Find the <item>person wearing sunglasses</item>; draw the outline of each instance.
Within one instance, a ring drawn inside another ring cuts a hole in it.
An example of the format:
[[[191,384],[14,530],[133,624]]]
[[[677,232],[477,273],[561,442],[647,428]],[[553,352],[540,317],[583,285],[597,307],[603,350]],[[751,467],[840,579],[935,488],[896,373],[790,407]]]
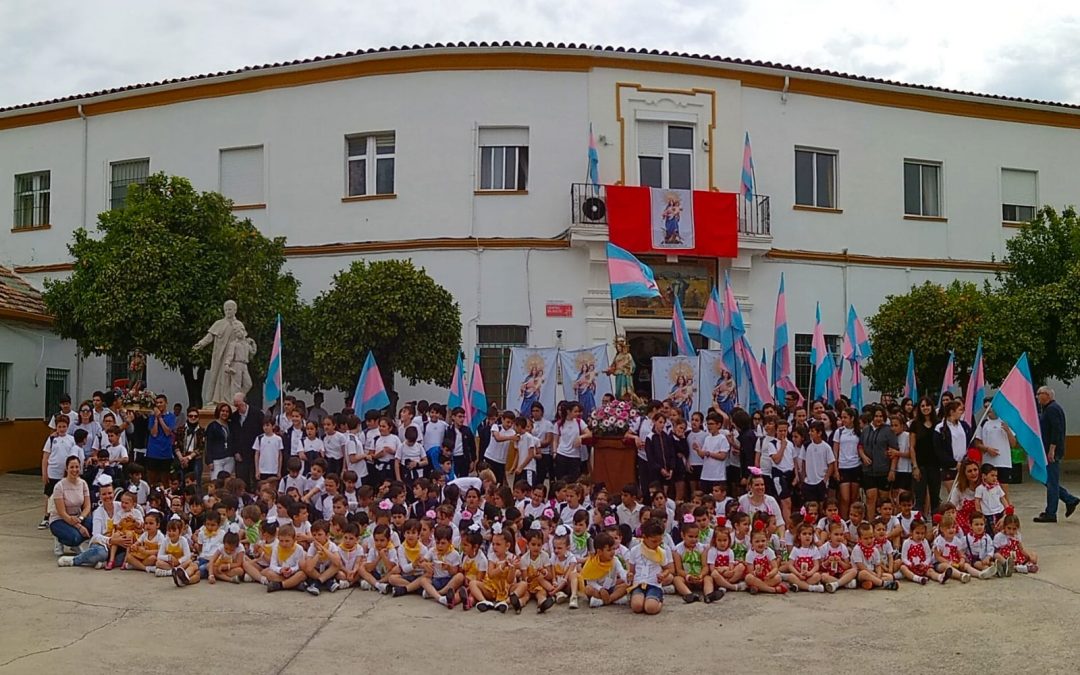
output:
[[[202,458],[205,452],[206,438],[204,429],[199,425],[199,408],[191,405],[187,410],[185,423],[180,425],[175,436],[174,453],[180,465],[181,484],[186,484],[186,478],[189,476],[193,477],[195,484],[201,486],[203,467]]]

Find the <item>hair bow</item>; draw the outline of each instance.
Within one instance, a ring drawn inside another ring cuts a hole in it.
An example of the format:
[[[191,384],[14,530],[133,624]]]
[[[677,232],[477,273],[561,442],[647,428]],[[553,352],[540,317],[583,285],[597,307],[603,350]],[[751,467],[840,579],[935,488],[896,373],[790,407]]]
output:
[[[934,514],[933,517],[933,522],[936,526],[938,523],[939,525],[942,520],[942,514]]]
[[[695,522],[695,518],[692,513],[688,512],[683,515],[683,523],[687,524],[691,524]]]
[[[472,519],[473,515],[470,511],[465,510],[461,512],[460,517],[461,520],[470,520]]]
[[[531,522],[530,529],[533,530],[542,530],[542,524],[540,520],[536,519]]]
[[[807,512],[805,506],[801,506],[799,511],[800,515],[804,516],[804,518],[807,514]]]
[[[924,522],[923,516],[922,516],[921,512],[917,511],[913,511],[912,522]]]
[[[764,531],[766,526],[764,521],[758,520],[754,522],[753,529],[755,531]]]
[[[381,510],[388,511],[392,508],[393,505],[390,499],[384,499],[379,503],[379,507]]]
[[[565,524],[561,524],[556,527],[555,532],[556,536],[565,536],[569,534],[569,529]]]
[[[803,512],[803,519],[804,523],[813,523],[813,514]]]
[[[172,521],[180,521],[181,519],[182,518],[178,515],[179,514],[173,513],[170,518],[169,520]]]
[[[725,515],[717,516],[716,521],[717,526],[722,528],[727,526],[727,519]]]
[[[603,526],[608,527],[614,526],[617,524],[617,520],[614,516],[608,515],[603,520]]]
[[[470,532],[479,532],[481,531],[481,527],[479,523],[473,522],[468,528],[469,533]]]
[[[1016,512],[1014,506],[1010,505],[1005,508],[1005,511],[1006,515],[1012,515]]]
[[[755,477],[763,475],[762,471],[760,467],[754,466],[749,467],[749,472]]]
[[[555,516],[554,510],[550,508],[546,508],[542,513],[543,516],[548,518],[552,518],[552,520]]]
[[[841,521],[841,517],[837,514],[833,514],[835,515],[831,516],[830,520],[835,523],[840,523]]]
[[[434,509],[430,509],[426,511],[425,516],[430,519],[434,519],[437,517],[437,513]]]
[[[501,534],[503,530],[502,522],[496,521],[491,525],[491,530],[493,534]]]

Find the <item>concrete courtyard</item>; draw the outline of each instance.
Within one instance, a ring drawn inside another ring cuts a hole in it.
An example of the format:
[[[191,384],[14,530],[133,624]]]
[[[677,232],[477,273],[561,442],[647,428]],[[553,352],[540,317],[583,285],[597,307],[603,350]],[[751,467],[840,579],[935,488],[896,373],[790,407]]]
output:
[[[414,673],[418,671],[521,674],[539,672],[650,674],[678,671],[921,673],[1077,672],[1080,667],[1080,564],[1080,515],[1052,526],[1031,524],[1044,499],[1042,487],[1030,482],[1012,488],[1027,544],[1040,555],[1041,571],[1035,575],[921,587],[906,584],[897,592],[842,591],[833,596],[802,593],[775,598],[733,593],[714,605],[687,605],[672,597],[656,618],[633,616],[626,607],[571,611],[562,605],[539,617],[531,604],[522,615],[452,611],[415,597],[395,599],[353,589],[313,598],[301,593],[266,594],[261,586],[220,584],[178,589],[168,580],[133,572],[57,568],[48,532],[35,529],[43,508],[39,478],[3,474],[0,489],[0,673],[232,672],[237,673]],[[1080,489],[1080,474],[1074,471],[1066,475],[1065,484]]]

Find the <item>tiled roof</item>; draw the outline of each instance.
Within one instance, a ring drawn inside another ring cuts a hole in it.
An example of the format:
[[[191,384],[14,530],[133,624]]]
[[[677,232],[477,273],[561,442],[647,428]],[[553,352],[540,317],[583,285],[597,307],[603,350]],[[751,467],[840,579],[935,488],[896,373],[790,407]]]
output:
[[[24,279],[6,267],[0,266],[0,315],[7,313],[14,316],[27,315],[27,319],[44,319],[48,317],[48,312],[40,292],[35,289]]]
[[[457,50],[483,50],[504,49],[509,51],[525,49],[538,49],[663,57],[770,69],[785,72],[838,78],[871,84],[893,86],[934,93],[969,96],[1002,102],[1042,105],[1077,110],[1080,105],[1074,104],[958,90],[857,75],[824,69],[810,68],[766,61],[667,51],[569,43],[502,41],[487,42],[426,43],[422,45],[383,47],[246,67],[237,69],[131,85],[53,99],[1,108],[0,113],[68,102],[77,102],[96,97],[162,86],[179,84],[246,73],[254,73],[282,68],[385,53]]]

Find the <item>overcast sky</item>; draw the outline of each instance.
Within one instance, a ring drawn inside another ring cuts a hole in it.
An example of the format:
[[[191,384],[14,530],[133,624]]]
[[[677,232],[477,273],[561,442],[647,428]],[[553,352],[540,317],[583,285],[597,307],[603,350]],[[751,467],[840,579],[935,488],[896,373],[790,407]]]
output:
[[[137,83],[372,47],[464,40],[536,40],[650,48],[775,61],[952,88],[1080,104],[1080,8],[1070,1],[1013,2],[838,0],[527,0],[430,2],[418,0],[279,0],[154,2],[62,0],[22,2],[4,0],[0,10],[0,107]]]

